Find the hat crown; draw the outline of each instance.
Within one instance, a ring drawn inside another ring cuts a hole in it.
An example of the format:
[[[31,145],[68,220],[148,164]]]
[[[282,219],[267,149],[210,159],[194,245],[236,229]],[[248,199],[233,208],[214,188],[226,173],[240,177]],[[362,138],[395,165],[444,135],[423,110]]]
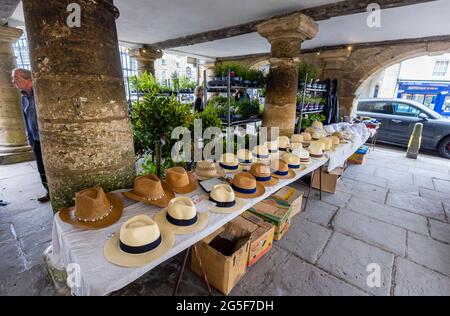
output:
[[[303,135],[299,134],[293,134],[291,138],[291,142],[294,143],[299,143],[303,142]]]
[[[251,166],[250,173],[254,176],[269,176],[271,173],[270,167],[264,164],[260,163],[256,163]]]
[[[280,148],[285,148],[289,146],[290,145],[290,141],[288,137],[286,136],[279,136],[278,139],[278,144]]]
[[[293,150],[292,154],[298,156],[300,158],[309,158],[309,156],[310,156],[308,151],[302,148],[298,148],[298,149]]]
[[[291,145],[291,149],[293,150],[298,149],[302,149],[303,147],[303,146],[301,142],[297,142],[299,143],[292,143]]]
[[[211,160],[201,160],[197,162],[197,169],[204,170],[208,170],[210,169],[215,170],[215,165],[213,161]]]
[[[172,186],[176,188],[181,188],[186,186],[189,185],[190,181],[189,182],[189,177],[185,169],[181,167],[175,167],[167,170],[166,174],[166,178],[167,180],[171,185]]]
[[[93,188],[84,190],[76,193],[75,202],[75,215],[78,219],[92,221],[100,218],[108,214],[111,209],[111,205],[105,193],[101,187],[96,187],[98,188]]]
[[[233,184],[239,188],[246,189],[252,189],[256,188],[256,180],[251,174],[247,172],[243,172],[243,173],[236,175],[233,180]]]
[[[239,158],[249,160],[253,158],[253,156],[252,152],[247,149],[240,149],[239,151],[238,149],[237,156]]]
[[[126,245],[133,247],[137,247],[146,245],[151,243],[157,240],[161,235],[160,230],[156,222],[146,215],[139,215],[130,219],[121,226],[120,233],[120,241]]]
[[[287,172],[289,169],[288,165],[285,161],[281,160],[274,160],[271,164],[271,168],[274,170],[283,172]]]
[[[265,146],[257,146],[254,148],[254,152],[259,155],[269,155],[269,151],[267,147]]]
[[[235,155],[231,153],[224,153],[221,158],[221,162],[226,165],[232,165],[230,166],[238,165],[238,163],[239,163],[237,158],[236,155]]]
[[[197,214],[197,210],[191,198],[185,197],[178,197],[180,198],[175,198],[170,201],[167,209],[167,213],[173,218],[177,220],[192,220]]]
[[[275,141],[268,141],[270,142],[265,142],[265,143],[264,147],[268,148],[270,150],[277,150],[278,148],[278,143]]]
[[[218,202],[230,202],[235,201],[235,194],[231,187],[227,184],[220,184],[215,186],[214,185],[213,189],[210,194],[211,198]]]
[[[303,138],[303,141],[311,141],[311,134],[307,132],[304,132],[301,134]]]
[[[282,160],[287,163],[293,165],[298,165],[300,164],[300,160],[299,157],[296,156],[291,154],[285,154],[284,156],[283,154]]]
[[[146,176],[142,176],[135,179],[133,191],[138,195],[148,198],[154,198],[161,197],[164,193],[163,186],[162,188],[162,183],[159,178],[153,175]]]

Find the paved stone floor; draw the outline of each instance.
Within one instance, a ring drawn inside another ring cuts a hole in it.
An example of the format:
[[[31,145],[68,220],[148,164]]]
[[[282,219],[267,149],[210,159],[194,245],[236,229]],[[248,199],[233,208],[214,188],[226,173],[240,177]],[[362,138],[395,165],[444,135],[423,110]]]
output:
[[[283,240],[275,243],[273,249],[263,259],[250,269],[233,291],[231,295],[450,295],[450,161],[435,157],[422,155],[417,161],[407,159],[402,151],[380,147],[369,155],[367,163],[362,166],[350,166],[339,183],[337,194],[324,194],[321,202],[316,195],[310,199],[307,210],[294,220],[289,232]],[[51,242],[52,214],[49,204],[39,204],[35,198],[43,192],[34,162],[10,166],[0,166],[0,198],[11,203],[0,208],[0,295],[56,295],[55,291],[46,273],[42,259],[42,252]],[[177,270],[181,260],[179,256],[165,263],[114,295],[170,295],[177,275]],[[206,291],[201,280],[187,268],[180,290],[180,295],[205,295]],[[378,264],[381,272],[380,287],[367,286],[368,265],[373,263]],[[306,189],[305,185],[298,184],[299,188]]]

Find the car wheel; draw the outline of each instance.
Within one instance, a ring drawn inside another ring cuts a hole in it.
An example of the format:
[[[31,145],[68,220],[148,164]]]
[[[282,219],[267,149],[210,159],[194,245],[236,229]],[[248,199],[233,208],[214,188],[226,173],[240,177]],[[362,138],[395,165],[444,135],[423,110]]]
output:
[[[450,136],[449,136],[445,138],[441,141],[441,142],[439,146],[439,151],[442,156],[446,158],[450,159]]]

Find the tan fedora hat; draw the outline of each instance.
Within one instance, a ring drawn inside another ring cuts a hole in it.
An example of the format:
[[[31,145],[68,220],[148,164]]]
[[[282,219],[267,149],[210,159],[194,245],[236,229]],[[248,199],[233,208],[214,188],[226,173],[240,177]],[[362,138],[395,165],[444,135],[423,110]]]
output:
[[[235,176],[232,181],[232,187],[236,195],[236,196],[249,199],[259,197],[265,194],[265,188],[261,183],[257,182],[253,175],[247,172],[243,172],[236,175]]]
[[[276,141],[267,141],[269,142],[265,142],[264,146],[268,149],[270,156],[270,158],[271,160],[278,159],[279,155],[279,153],[278,142]]]
[[[301,142],[299,143],[291,143],[291,151],[295,150],[296,149],[301,149],[303,148],[303,144]]]
[[[291,137],[291,144],[294,143],[302,143],[303,141],[303,135],[301,134],[293,134]]]
[[[240,164],[245,165],[249,165],[253,163],[254,159],[253,154],[250,150],[246,149],[239,149],[237,152],[237,157]]]
[[[295,155],[287,153],[288,154],[286,154],[282,156],[282,160],[288,164],[288,168],[291,169],[293,169],[295,171],[301,171],[305,169],[305,167],[301,165],[301,162],[299,157]]]
[[[289,149],[291,144],[290,141],[289,137],[285,136],[279,136],[278,139],[278,149],[285,152]]]
[[[164,182],[154,175],[150,175],[146,176],[142,176],[138,177],[134,180],[133,190],[121,193],[126,197],[133,200],[160,207],[167,207],[169,201],[175,197],[174,193],[167,183]]]
[[[324,148],[324,144],[320,143],[321,144],[313,143],[308,149],[311,158],[313,158],[320,159],[324,157],[323,152]]]
[[[242,166],[239,163],[237,156],[231,153],[226,153],[221,156],[221,158],[219,162],[219,166],[227,173],[233,173],[238,172],[242,170]]]
[[[296,175],[295,171],[289,168],[288,164],[285,161],[281,160],[276,160],[271,163],[272,175],[277,178],[280,179],[291,179],[295,177]]]
[[[130,219],[122,225],[120,230],[114,234],[112,238],[106,241],[104,248],[104,256],[110,262],[117,265],[125,267],[141,267],[159,258],[169,251],[173,246],[175,242],[175,235],[168,226],[156,222],[146,215],[139,215]]]
[[[264,163],[269,164],[270,162],[270,154],[268,148],[264,146],[258,145],[260,146],[255,146],[252,152],[254,157],[255,161]]]
[[[199,180],[207,180],[213,178],[220,177],[224,177],[225,173],[223,169],[218,166],[211,160],[202,160],[197,162],[195,172],[196,175]]]
[[[190,234],[200,231],[205,228],[208,222],[208,212],[198,213],[194,203],[190,197],[179,197],[171,200],[167,208],[154,215],[155,221],[169,226],[175,234],[179,235]]]
[[[269,187],[277,185],[279,181],[277,178],[272,177],[270,168],[268,165],[261,163],[256,163],[251,166],[250,173],[255,177],[256,181],[262,184],[266,187]]]
[[[246,204],[241,198],[237,198],[233,190],[230,185],[226,184],[219,184],[214,186],[210,194],[210,201],[211,201],[217,204],[209,211],[216,213],[227,214],[235,212],[241,209]]]
[[[198,188],[198,183],[197,179],[194,174],[190,172],[188,173],[184,168],[180,167],[176,167],[166,170],[166,181],[172,190],[177,193],[182,194],[186,194],[194,191]]]
[[[123,203],[119,196],[111,193],[105,193],[101,187],[96,187],[77,192],[75,196],[75,206],[68,208],[64,208],[60,210],[59,215],[62,221],[80,228],[89,229],[100,229],[108,227],[116,223],[121,218],[123,210]]]

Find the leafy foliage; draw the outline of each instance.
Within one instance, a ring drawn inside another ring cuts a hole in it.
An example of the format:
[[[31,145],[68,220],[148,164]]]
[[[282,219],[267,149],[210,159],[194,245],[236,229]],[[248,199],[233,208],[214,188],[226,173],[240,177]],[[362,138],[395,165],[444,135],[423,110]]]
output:
[[[318,70],[313,65],[303,62],[302,62],[299,67],[299,82],[301,82],[305,81],[306,75],[307,75],[309,81],[316,79],[317,79],[318,74]]]
[[[325,115],[321,114],[311,114],[307,116],[309,117],[303,117],[302,120],[302,129],[305,129],[311,126],[314,121],[317,121],[324,122],[326,119]]]

